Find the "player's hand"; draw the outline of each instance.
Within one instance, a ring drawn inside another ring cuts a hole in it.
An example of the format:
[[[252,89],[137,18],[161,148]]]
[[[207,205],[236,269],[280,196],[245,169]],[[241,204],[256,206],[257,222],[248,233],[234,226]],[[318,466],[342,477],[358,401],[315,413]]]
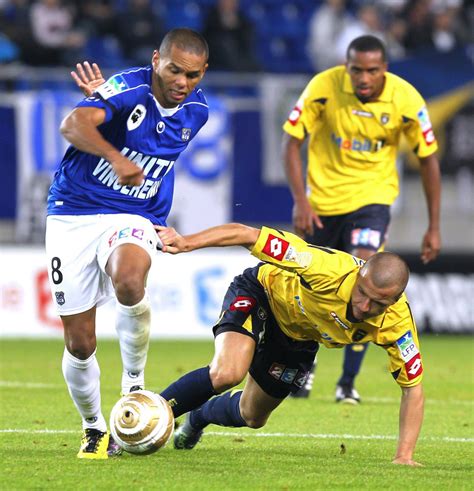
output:
[[[105,82],[100,69],[98,65],[94,62],[91,67],[89,62],[85,61],[82,65],[81,63],[76,64],[77,73],[74,71],[70,72],[72,77],[81,91],[87,97],[91,96],[96,89]]]
[[[407,465],[417,467],[423,467],[423,464],[417,462],[411,459],[399,457],[397,457],[391,462],[394,464],[403,465]]]
[[[185,250],[185,239],[172,227],[166,227],[158,225],[154,225],[154,227],[162,244],[161,248],[162,252],[173,254],[177,254]]]
[[[421,261],[425,264],[435,259],[438,255],[440,250],[441,244],[440,232],[437,230],[428,229],[423,238],[422,244]]]
[[[144,177],[143,170],[121,154],[114,160],[110,163],[118,177],[118,181],[120,185],[133,186],[139,186],[143,183]]]
[[[323,225],[319,217],[313,210],[308,200],[306,199],[295,203],[293,209],[293,221],[294,227],[296,234],[303,238],[307,234],[312,235],[314,231],[314,224],[318,228],[323,228]]]

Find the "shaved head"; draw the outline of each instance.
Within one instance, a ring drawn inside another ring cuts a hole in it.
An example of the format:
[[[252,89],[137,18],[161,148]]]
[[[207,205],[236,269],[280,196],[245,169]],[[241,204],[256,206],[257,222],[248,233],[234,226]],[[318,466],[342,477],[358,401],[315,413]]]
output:
[[[398,292],[396,296],[399,297],[404,291],[407,285],[409,277],[409,270],[407,265],[403,259],[396,254],[389,252],[380,252],[370,257],[361,269],[360,274],[363,276],[368,276],[375,287],[379,289],[393,289]]]
[[[388,252],[383,252],[375,254],[369,258],[359,271],[356,282],[352,291],[351,298],[352,315],[359,320],[363,320],[380,315],[400,299],[407,285],[409,276],[409,271],[407,265],[398,255]]]

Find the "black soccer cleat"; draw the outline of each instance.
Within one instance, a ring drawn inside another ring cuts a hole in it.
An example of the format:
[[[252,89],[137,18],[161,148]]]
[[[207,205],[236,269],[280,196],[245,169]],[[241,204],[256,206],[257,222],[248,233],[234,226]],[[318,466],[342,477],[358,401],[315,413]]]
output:
[[[337,385],[336,390],[336,401],[345,404],[349,404],[356,405],[361,402],[360,396],[356,389],[352,385],[340,384],[342,385]]]
[[[183,424],[176,429],[174,433],[174,448],[179,450],[184,449],[189,450],[194,448],[201,439],[204,430],[197,430],[191,426],[190,421],[190,413],[188,413]]]

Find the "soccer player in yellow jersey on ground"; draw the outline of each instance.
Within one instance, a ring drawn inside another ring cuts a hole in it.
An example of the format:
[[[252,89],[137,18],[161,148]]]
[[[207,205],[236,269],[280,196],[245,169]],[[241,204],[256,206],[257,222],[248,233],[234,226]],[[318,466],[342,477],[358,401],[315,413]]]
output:
[[[440,212],[440,176],[439,163],[436,155],[437,145],[424,100],[412,85],[387,70],[386,52],[383,43],[375,37],[368,35],[355,38],[348,47],[346,64],[319,73],[307,85],[283,127],[285,132],[283,142],[284,162],[290,188],[294,199],[293,220],[295,231],[309,243],[343,250],[365,260],[383,248],[390,219],[390,206],[398,195],[399,189],[396,161],[399,142],[402,132],[419,160],[420,170],[428,208],[429,224],[422,241],[421,260],[426,263],[434,259],[440,250],[439,216]],[[367,345],[353,344],[346,347],[342,374],[336,386],[336,401],[357,404],[361,399],[354,387],[354,380],[359,371]],[[302,144],[309,137],[306,186],[303,170]],[[306,386],[294,396],[307,397],[311,388],[312,375]]]
[[[386,350],[390,361],[390,372],[402,390],[399,418],[399,441],[393,463],[419,466],[412,458],[423,418],[423,394],[421,382],[423,370],[416,329],[404,291],[408,280],[408,268],[399,256],[386,252],[377,253],[365,262],[347,253],[309,244],[294,234],[267,228],[258,229],[238,224],[227,224],[181,238],[173,229],[156,226],[165,252],[175,254],[205,247],[242,245],[250,249],[253,255],[265,262],[246,270],[232,281],[224,299],[221,315],[213,329],[215,340],[215,353],[210,365],[185,374],[160,394],[171,403],[175,417],[188,412],[185,422],[175,433],[174,446],[179,449],[191,449],[198,443],[205,427],[211,423],[223,426],[259,428],[264,426],[270,415],[290,393],[297,391],[304,385],[321,343],[330,348],[342,347],[356,340],[362,343],[373,342]],[[226,391],[239,384],[249,374],[243,391]]]

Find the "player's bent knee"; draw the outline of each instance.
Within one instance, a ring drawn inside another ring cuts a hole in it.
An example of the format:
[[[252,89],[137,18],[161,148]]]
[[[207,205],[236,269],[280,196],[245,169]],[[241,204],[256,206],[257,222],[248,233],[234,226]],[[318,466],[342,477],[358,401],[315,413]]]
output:
[[[217,393],[221,393],[232,388],[241,383],[245,376],[245,374],[242,374],[237,371],[233,369],[221,368],[220,367],[214,368],[211,367],[210,372],[210,378],[214,389]]]
[[[135,305],[141,301],[145,292],[145,286],[143,277],[140,275],[132,274],[130,275],[123,275],[113,280],[114,289],[117,299],[121,304],[130,306]]]
[[[268,419],[267,417],[261,418],[256,417],[248,416],[243,413],[241,415],[245,422],[248,428],[257,429],[264,427]]]
[[[85,342],[77,341],[69,339],[65,343],[67,351],[76,358],[81,360],[85,360],[91,356],[94,352],[96,348],[95,340],[93,341]]]

